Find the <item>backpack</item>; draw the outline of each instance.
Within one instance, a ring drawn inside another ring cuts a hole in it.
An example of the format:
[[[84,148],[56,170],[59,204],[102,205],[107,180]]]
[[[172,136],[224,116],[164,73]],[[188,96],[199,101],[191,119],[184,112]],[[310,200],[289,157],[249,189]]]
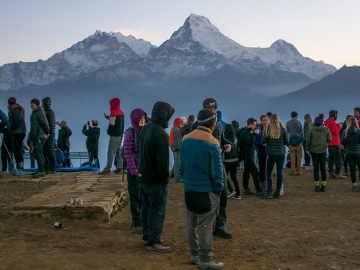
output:
[[[301,144],[302,142],[301,136],[297,135],[292,135],[291,137],[290,135],[289,145],[293,146],[297,146]]]
[[[128,132],[132,132],[132,146],[133,144],[132,152],[136,151],[135,150],[135,147],[137,142],[137,138],[135,130],[133,127],[129,127],[125,132],[125,134]],[[127,164],[126,159],[124,155],[124,147],[121,147],[121,155],[123,162],[123,170],[125,171],[127,167]]]

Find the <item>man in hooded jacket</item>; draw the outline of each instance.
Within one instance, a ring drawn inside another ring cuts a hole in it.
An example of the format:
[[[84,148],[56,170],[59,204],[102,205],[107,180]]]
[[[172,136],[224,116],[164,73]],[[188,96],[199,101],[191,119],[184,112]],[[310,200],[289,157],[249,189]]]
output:
[[[55,114],[53,110],[51,108],[51,101],[50,97],[45,97],[42,101],[42,106],[44,110],[49,126],[50,130],[49,136],[44,145],[45,170],[49,173],[55,173],[55,153],[54,149],[55,129],[56,123]]]
[[[142,223],[143,227],[143,239],[146,243],[146,250],[162,253],[166,253],[171,252],[171,248],[167,246],[160,238],[163,229],[167,200],[167,187],[169,180],[169,137],[164,129],[168,127],[170,119],[174,113],[174,109],[166,102],[159,101],[155,103],[152,111],[151,122],[142,129],[139,140],[139,154],[138,167],[140,183]]]

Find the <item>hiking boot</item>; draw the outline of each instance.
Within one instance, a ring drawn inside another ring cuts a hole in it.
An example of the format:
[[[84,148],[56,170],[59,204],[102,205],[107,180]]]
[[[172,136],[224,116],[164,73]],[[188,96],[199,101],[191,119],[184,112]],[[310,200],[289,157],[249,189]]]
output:
[[[162,245],[163,244],[157,243],[153,245],[146,246],[146,250],[148,251],[160,253],[171,253],[172,251],[172,249],[170,247]]]
[[[336,174],[336,178],[339,179],[346,179],[347,177],[343,175],[339,174]]]
[[[117,174],[121,174],[123,171],[123,169],[119,169],[121,168],[114,170],[114,173]]]
[[[236,192],[234,191],[233,191],[229,193],[227,197],[230,198],[234,196],[235,196]]]
[[[199,261],[199,263],[197,265],[199,269],[222,269],[224,266],[224,264],[220,262],[217,262],[212,260],[208,262],[203,262]]]
[[[313,191],[317,192],[321,192],[321,190],[320,186],[315,186],[315,190]]]
[[[244,190],[243,194],[246,195],[253,195],[256,193],[254,193],[249,189],[244,189]]]
[[[43,172],[39,172],[32,174],[32,177],[35,178],[40,178],[45,176],[45,173]]]
[[[190,261],[191,264],[196,265],[198,264],[200,260],[199,257],[200,256],[191,256]]]
[[[215,229],[213,233],[214,236],[220,237],[226,239],[230,239],[232,238],[232,234],[224,228],[218,228],[220,229]]]

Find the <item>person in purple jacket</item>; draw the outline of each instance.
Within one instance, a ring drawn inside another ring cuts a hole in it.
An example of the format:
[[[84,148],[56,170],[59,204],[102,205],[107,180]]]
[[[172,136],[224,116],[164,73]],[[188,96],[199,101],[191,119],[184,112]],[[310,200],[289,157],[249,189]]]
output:
[[[132,217],[132,223],[131,228],[134,233],[142,233],[141,217],[140,215],[141,203],[139,183],[137,165],[138,161],[139,139],[139,135],[142,128],[145,124],[147,119],[147,115],[141,108],[137,108],[132,111],[130,115],[131,123],[132,127],[128,128],[125,133],[124,140],[124,151],[125,165],[127,172],[128,190],[130,201],[130,205]]]

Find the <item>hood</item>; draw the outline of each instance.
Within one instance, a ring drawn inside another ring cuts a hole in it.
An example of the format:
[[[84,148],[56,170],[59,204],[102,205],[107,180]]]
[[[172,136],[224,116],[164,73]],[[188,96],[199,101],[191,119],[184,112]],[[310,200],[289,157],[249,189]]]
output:
[[[120,115],[124,115],[124,112],[121,110],[120,105],[120,99],[118,98],[114,98],[110,100],[110,110],[111,112],[110,117],[115,117]]]
[[[131,111],[130,117],[131,123],[133,128],[139,128],[139,122],[143,115],[145,115],[145,122],[147,118],[147,115],[145,111],[144,112],[141,108],[137,108]]]
[[[183,120],[181,118],[177,118],[174,120],[173,127],[180,128],[180,125],[183,124]]]
[[[42,99],[42,104],[44,109],[50,109],[51,107],[51,101],[50,97],[44,97],[46,98]]]
[[[333,117],[329,117],[324,123],[326,125],[331,122],[335,122],[334,118]]]
[[[163,128],[167,128],[168,127],[168,123],[175,111],[171,106],[171,105],[165,102],[161,101],[157,102],[156,102],[153,107],[151,119],[153,123],[154,122],[158,124]]]

